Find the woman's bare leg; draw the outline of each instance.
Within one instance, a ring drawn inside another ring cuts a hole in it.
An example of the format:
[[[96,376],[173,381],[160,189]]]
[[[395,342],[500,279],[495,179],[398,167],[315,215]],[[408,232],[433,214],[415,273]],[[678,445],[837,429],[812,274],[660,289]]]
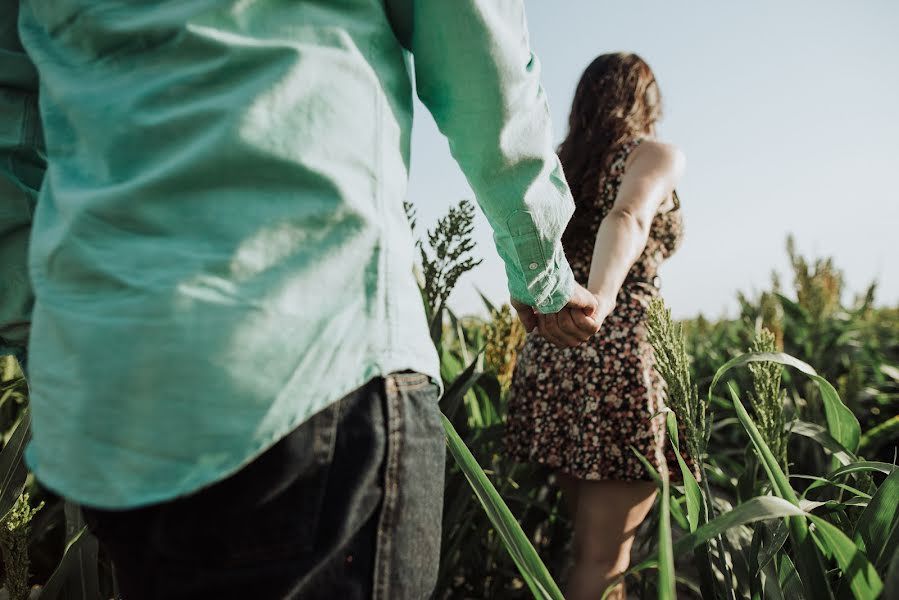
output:
[[[636,531],[649,512],[656,496],[656,486],[650,482],[604,481],[584,481],[560,474],[560,483],[564,494],[577,506],[573,512],[574,524],[574,566],[568,581],[566,600],[599,600],[603,591],[610,582],[628,568],[631,549]],[[622,600],[626,597],[623,585],[618,585],[610,598],[617,600]]]

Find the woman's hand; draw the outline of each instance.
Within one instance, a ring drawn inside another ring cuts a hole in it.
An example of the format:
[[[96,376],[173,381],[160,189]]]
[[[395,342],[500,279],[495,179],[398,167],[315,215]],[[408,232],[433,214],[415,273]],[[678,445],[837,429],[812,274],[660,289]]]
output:
[[[530,306],[512,299],[511,303],[528,333],[536,328],[543,337],[560,348],[577,346],[592,337],[599,329],[603,321],[615,304],[606,302],[602,296],[593,294],[581,286],[577,284],[567,305],[557,313],[549,314],[540,314]]]

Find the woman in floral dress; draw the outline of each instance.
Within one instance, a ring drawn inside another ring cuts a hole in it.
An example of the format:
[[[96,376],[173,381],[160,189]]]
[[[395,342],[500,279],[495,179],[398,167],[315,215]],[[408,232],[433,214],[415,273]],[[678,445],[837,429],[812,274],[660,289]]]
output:
[[[656,489],[631,446],[657,466],[661,460],[671,465],[672,475],[679,472],[673,457],[663,455],[663,419],[651,419],[663,405],[663,384],[657,374],[645,324],[648,302],[659,294],[658,266],[678,247],[683,235],[682,218],[674,188],[683,170],[684,157],[676,147],[655,140],[655,125],[661,114],[660,90],[648,65],[635,54],[600,55],[585,71],[575,93],[567,137],[558,150],[577,207],[562,241],[576,280],[596,296],[600,309],[593,317],[604,320],[600,331],[582,346],[558,348],[554,343],[567,341],[563,319],[537,315],[540,331],[531,333],[519,356],[511,388],[506,439],[507,451],[518,461],[539,463],[554,470],[573,514],[575,532],[573,569],[569,578],[567,600],[597,600],[608,583],[627,568],[635,530],[651,508]],[[623,585],[612,597],[625,598]]]

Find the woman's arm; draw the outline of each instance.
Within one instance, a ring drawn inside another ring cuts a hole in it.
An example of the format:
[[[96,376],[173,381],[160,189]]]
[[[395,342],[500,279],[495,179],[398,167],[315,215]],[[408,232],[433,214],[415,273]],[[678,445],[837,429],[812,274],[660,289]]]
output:
[[[597,298],[601,307],[601,316],[605,318],[614,308],[617,295],[630,269],[645,249],[653,219],[663,205],[670,197],[684,169],[685,159],[681,151],[671,145],[649,140],[639,145],[629,156],[620,188],[612,209],[602,222],[598,232],[591,263],[591,268],[587,287]]]

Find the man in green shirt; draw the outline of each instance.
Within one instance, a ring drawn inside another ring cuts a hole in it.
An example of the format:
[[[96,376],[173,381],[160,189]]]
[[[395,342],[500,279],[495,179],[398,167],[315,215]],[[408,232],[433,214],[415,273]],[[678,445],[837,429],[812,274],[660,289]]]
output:
[[[26,460],[43,485],[84,506],[89,524],[113,558],[125,598],[425,598],[433,589],[437,566],[444,452],[437,403],[439,371],[412,271],[414,246],[402,206],[407,183],[413,86],[446,137],[495,233],[515,306],[530,329],[537,311],[553,315],[540,330],[560,344],[575,344],[596,332],[595,299],[574,282],[559,241],[574,206],[552,146],[549,117],[519,0],[380,0],[306,1],[184,0],[150,3],[89,0],[0,0],[0,346],[20,354],[27,342],[34,429]]]

